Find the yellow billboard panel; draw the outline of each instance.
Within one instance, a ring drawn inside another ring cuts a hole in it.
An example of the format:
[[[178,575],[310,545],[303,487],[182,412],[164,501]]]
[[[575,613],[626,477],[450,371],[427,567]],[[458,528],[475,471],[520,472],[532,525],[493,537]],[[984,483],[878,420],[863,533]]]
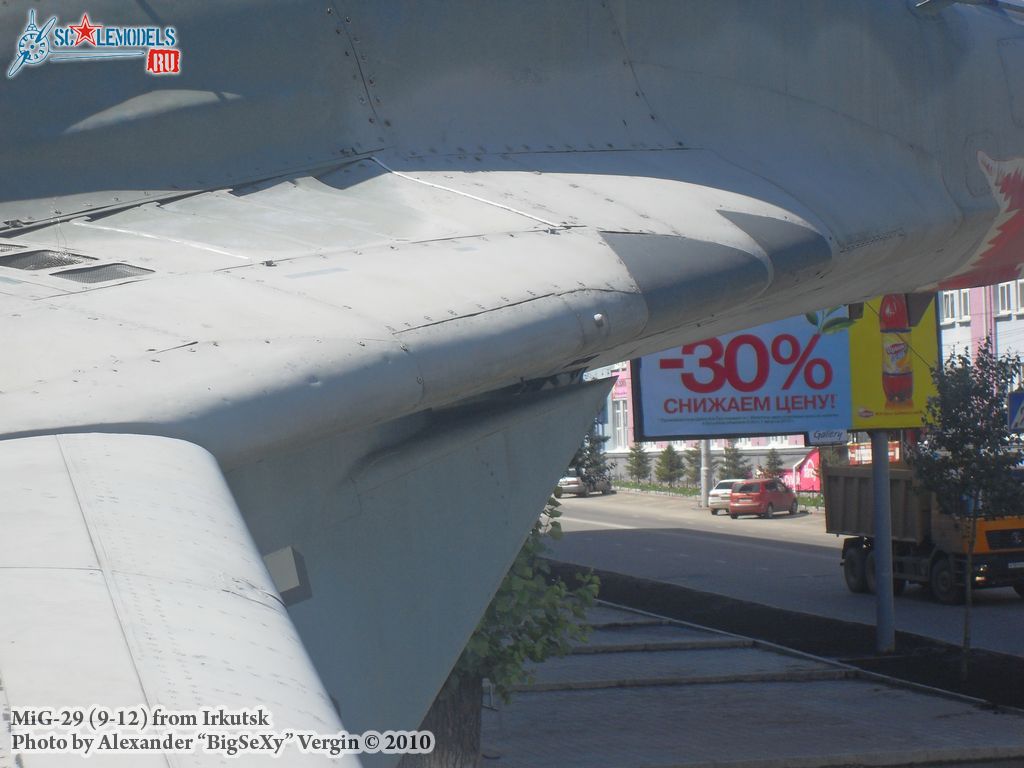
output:
[[[890,294],[864,303],[863,317],[849,328],[852,422],[853,430],[921,427],[928,399],[936,394],[931,373],[938,363],[938,336],[934,300],[930,302],[920,318],[911,317],[904,294]]]

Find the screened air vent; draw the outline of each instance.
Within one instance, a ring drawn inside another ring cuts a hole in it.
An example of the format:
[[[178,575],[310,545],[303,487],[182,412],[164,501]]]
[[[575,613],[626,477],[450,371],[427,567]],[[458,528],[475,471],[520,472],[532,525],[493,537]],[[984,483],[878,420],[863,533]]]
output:
[[[24,270],[43,270],[73,265],[96,259],[64,251],[44,250],[30,250],[0,255],[0,266]],[[1,249],[7,246],[0,246]]]
[[[122,263],[112,263],[62,271],[52,274],[55,276],[81,283],[95,283],[128,278],[152,273],[152,270]]]

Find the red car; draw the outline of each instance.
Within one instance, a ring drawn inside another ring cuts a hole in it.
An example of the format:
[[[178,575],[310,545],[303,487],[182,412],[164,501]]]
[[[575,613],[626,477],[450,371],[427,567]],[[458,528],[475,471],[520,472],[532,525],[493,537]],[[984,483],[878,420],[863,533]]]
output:
[[[740,515],[755,515],[765,518],[771,517],[776,511],[785,510],[792,515],[796,514],[798,507],[796,496],[783,482],[777,479],[755,479],[736,484],[732,489],[729,502],[729,516],[734,520]]]

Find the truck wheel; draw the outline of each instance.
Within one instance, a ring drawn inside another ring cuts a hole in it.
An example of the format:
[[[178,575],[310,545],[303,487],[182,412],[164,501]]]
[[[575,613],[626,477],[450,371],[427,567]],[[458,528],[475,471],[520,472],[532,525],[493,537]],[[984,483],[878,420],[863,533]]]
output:
[[[863,547],[857,546],[847,550],[843,563],[843,573],[846,584],[850,591],[856,593],[862,593],[867,591],[865,567],[866,555]]]
[[[865,561],[865,578],[867,591],[872,594],[876,593],[877,587],[877,581],[875,567],[875,553],[873,549],[867,554]],[[906,584],[906,580],[901,578],[894,577],[892,581],[893,586],[892,588],[894,596],[899,596],[904,592]]]
[[[941,557],[936,560],[931,569],[930,580],[929,584],[933,595],[940,602],[948,605],[959,604],[964,600],[964,591],[962,585],[958,585],[952,563],[948,557]]]
[[[717,516],[718,514],[718,510],[714,508],[710,509],[710,514],[713,516]]]

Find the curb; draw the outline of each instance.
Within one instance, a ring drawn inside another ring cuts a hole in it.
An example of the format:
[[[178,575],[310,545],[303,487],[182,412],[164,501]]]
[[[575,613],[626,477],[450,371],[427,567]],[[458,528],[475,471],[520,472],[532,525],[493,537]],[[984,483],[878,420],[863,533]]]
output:
[[[873,626],[776,608],[667,583],[593,568],[585,565],[549,560],[552,575],[570,582],[577,572],[590,570],[601,579],[601,597],[599,602],[672,623],[742,639],[753,640],[757,646],[855,671],[862,678],[960,701],[992,710],[1020,716],[1024,715],[1024,708],[1006,703],[996,703],[977,696],[905,678],[900,678],[838,660],[863,655],[865,661],[885,659],[867,654],[840,653],[838,657],[826,657],[819,652],[792,647],[793,637],[782,641],[753,636],[736,627],[752,620],[760,626],[801,624],[811,633],[820,628],[842,628],[848,642],[857,643],[862,635],[865,648],[873,645]],[[897,642],[913,654],[920,649],[935,651],[941,649],[959,652],[959,647],[902,631],[897,633]],[[718,626],[682,618],[690,612],[719,621]],[[975,650],[976,658],[984,654],[1002,661],[1006,654]],[[1024,670],[1024,659],[1006,658]],[[666,608],[679,608],[675,615],[666,615]]]
[[[583,691],[613,688],[633,688],[667,686],[694,686],[751,683],[814,682],[853,679],[857,677],[857,670],[830,669],[826,670],[796,670],[784,672],[755,673],[731,675],[666,676],[643,678],[631,678],[529,683],[511,687],[512,692],[527,692],[538,693],[558,691]]]

